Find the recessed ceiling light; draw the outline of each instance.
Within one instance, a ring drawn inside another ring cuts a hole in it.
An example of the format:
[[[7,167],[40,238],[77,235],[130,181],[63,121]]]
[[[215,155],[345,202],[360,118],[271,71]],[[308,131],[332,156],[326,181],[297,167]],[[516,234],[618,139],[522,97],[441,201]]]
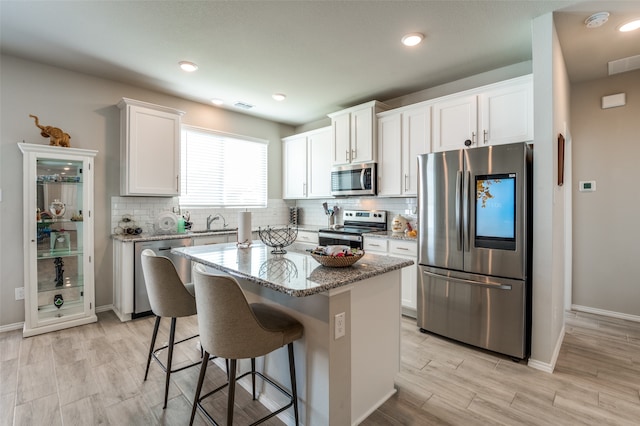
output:
[[[410,33],[402,37],[402,43],[406,46],[414,46],[419,44],[424,39],[424,35],[420,33]]]
[[[619,31],[623,32],[627,32],[636,30],[640,28],[640,19],[636,19],[636,20],[626,23],[621,26],[620,25]]]
[[[211,100],[212,103],[219,106],[220,104],[221,106],[224,102],[223,100],[218,98],[215,98]]]
[[[272,98],[277,101],[282,101],[286,99],[286,95],[281,93],[276,93],[272,95]]]
[[[587,28],[596,28],[601,26],[607,22],[610,14],[607,12],[599,12],[590,16],[585,20],[585,24]]]
[[[180,63],[179,61],[179,65],[182,70],[186,72],[193,72],[197,70],[198,68],[198,66],[194,63],[186,61],[181,61]]]

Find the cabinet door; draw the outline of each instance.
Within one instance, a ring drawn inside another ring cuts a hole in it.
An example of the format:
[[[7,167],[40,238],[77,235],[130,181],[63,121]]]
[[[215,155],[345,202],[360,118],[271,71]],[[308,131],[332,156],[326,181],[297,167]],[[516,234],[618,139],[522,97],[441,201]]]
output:
[[[332,117],[332,162],[334,165],[347,164],[351,161],[351,149],[350,145],[351,131],[351,113],[346,113],[344,114]]]
[[[505,144],[533,140],[533,103],[532,84],[530,79],[519,83],[487,91],[480,96],[481,133],[480,138],[481,144],[486,146],[490,145]]]
[[[471,147],[477,146],[477,95],[463,96],[450,99],[434,104],[434,118],[433,122],[434,136],[434,141],[433,151],[444,151],[465,148],[465,140],[469,140],[472,142]]]
[[[417,195],[418,174],[417,163],[417,157],[418,155],[430,152],[431,140],[431,106],[422,106],[402,112],[402,186],[401,195]]]
[[[367,107],[351,113],[351,163],[358,163],[376,161],[375,148],[372,142],[375,140],[374,117],[374,112],[372,107]]]
[[[402,191],[402,113],[397,113],[380,117],[378,118],[378,152],[379,156],[378,165],[378,196],[400,196]]]
[[[283,198],[305,198],[307,193],[307,138],[304,136],[288,139],[283,141],[283,159],[284,163],[283,172]]]
[[[135,105],[128,105],[125,110],[125,151],[123,152],[125,168],[121,191],[122,195],[138,195],[175,196],[179,195],[180,181],[180,115],[164,111],[160,111]]]
[[[332,165],[331,158],[331,127],[327,128],[309,135],[308,140],[308,161],[307,165],[308,183],[307,197],[311,197],[322,198],[331,197],[331,169]]]
[[[413,266],[402,268],[401,273],[402,285],[401,302],[403,310],[403,314],[416,317],[417,303],[417,266],[414,264]],[[410,259],[417,263],[417,243],[414,241],[400,240],[391,240],[389,243],[389,254],[392,256]]]

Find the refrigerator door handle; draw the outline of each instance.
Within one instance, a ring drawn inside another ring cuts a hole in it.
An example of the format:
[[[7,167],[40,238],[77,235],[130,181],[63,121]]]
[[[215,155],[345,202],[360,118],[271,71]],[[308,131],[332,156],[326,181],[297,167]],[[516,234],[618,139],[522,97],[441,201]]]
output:
[[[438,274],[426,271],[423,271],[423,274],[441,279],[472,285],[480,287],[495,289],[504,290],[511,290],[512,286],[510,285],[491,282],[480,282],[461,278],[457,278]]]
[[[463,219],[462,210],[463,206],[462,199],[462,186],[463,182],[462,175],[463,171],[458,171],[456,177],[456,188],[455,203],[456,201],[455,212],[456,230],[457,250],[462,252],[463,238]]]
[[[366,189],[365,186],[365,168],[363,168],[360,174],[360,185],[362,190]]]
[[[464,250],[468,252],[470,251],[470,219],[471,197],[472,193],[470,185],[471,185],[471,172],[467,171],[465,174],[463,189],[463,224],[464,246]]]

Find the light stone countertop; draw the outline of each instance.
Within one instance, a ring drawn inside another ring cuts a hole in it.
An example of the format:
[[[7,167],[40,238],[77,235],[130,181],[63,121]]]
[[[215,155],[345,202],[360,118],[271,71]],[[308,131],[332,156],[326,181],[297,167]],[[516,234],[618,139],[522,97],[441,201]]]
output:
[[[410,237],[403,233],[394,233],[391,231],[383,231],[385,232],[380,232],[366,233],[364,236],[367,238],[373,237],[371,238],[388,239],[395,239],[411,241],[417,241],[417,237]]]
[[[320,293],[415,264],[411,260],[371,254],[366,254],[357,262],[349,267],[333,268],[320,265],[309,253],[288,248],[285,255],[275,255],[271,253],[272,249],[259,241],[254,241],[248,249],[240,249],[233,243],[177,248],[172,249],[172,253],[183,256],[193,261],[253,282],[257,284],[294,297],[304,297]]]
[[[235,235],[237,232],[237,228],[230,228],[226,229],[216,229],[209,231],[198,230],[194,231],[187,231],[184,233],[160,234],[150,234],[144,233],[139,235],[119,234],[112,234],[112,239],[124,242],[136,242],[157,241],[175,239],[223,235]],[[317,232],[319,227],[311,226],[313,225],[298,225],[298,231],[308,231]],[[254,228],[251,232],[258,232],[258,228]]]

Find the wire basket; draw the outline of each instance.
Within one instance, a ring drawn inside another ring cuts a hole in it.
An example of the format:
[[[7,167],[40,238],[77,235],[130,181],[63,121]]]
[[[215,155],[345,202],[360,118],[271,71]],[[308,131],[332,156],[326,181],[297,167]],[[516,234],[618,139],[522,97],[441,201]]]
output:
[[[282,254],[286,253],[285,247],[289,246],[296,240],[298,232],[298,227],[289,225],[288,226],[276,227],[272,227],[268,226],[263,229],[259,227],[258,232],[260,238],[265,245],[266,245],[275,249],[270,252],[273,254]]]
[[[352,265],[364,256],[364,253],[358,255],[338,257],[336,256],[322,255],[314,253],[310,253],[312,257],[322,265],[329,267],[347,267]]]

